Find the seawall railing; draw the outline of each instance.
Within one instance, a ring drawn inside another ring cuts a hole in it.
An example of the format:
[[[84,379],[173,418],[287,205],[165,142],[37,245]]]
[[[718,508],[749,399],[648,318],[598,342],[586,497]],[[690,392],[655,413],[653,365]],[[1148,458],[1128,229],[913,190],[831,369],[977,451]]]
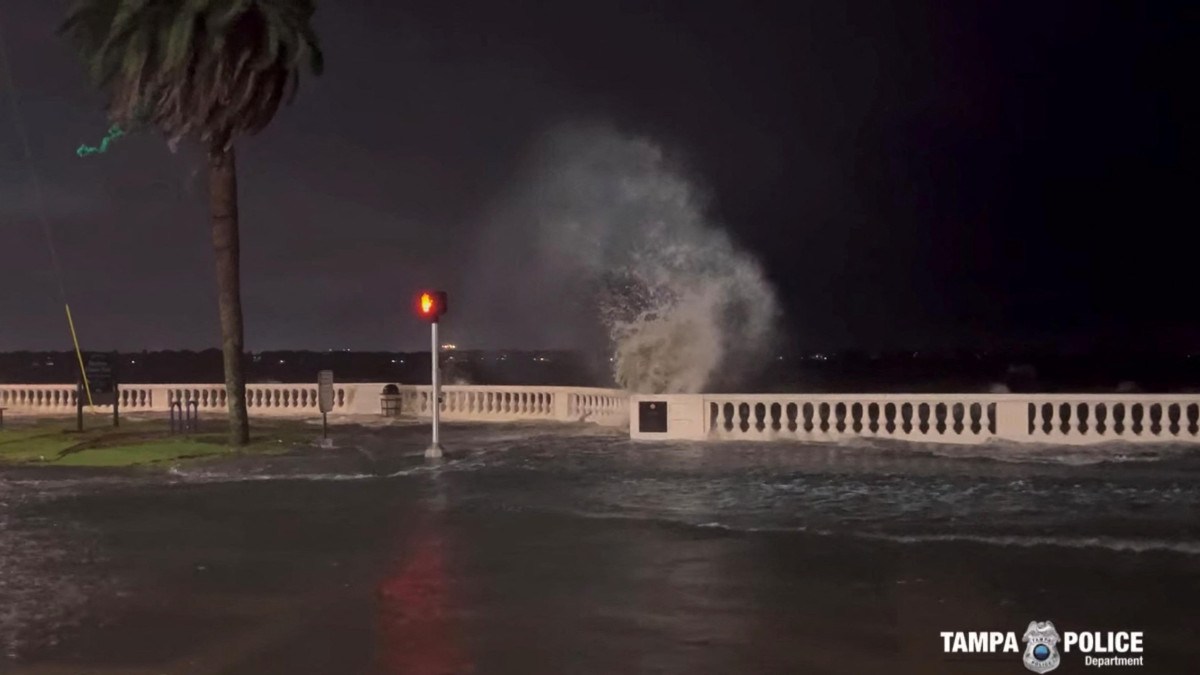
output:
[[[442,389],[441,417],[450,421],[584,421],[609,426],[629,426],[631,438],[642,440],[764,441],[781,440],[832,442],[855,438],[881,438],[922,442],[969,444],[1002,441],[1062,444],[1086,444],[1108,442],[1200,442],[1200,395],[1146,394],[700,394],[653,396],[628,394],[620,390],[576,387],[454,385]],[[336,384],[332,414],[429,417],[431,387],[380,382]],[[194,402],[201,412],[223,413],[227,402],[223,384],[135,384],[120,387],[120,408],[130,412],[167,412],[174,402]],[[316,384],[251,384],[247,386],[247,404],[252,416],[316,416],[319,412]],[[69,415],[76,409],[76,391],[73,385],[0,385],[0,406],[13,415]],[[96,406],[99,412],[111,411],[111,406]]]
[[[628,394],[620,390],[574,387],[455,385],[442,388],[441,417],[453,421],[509,421],[532,420],[581,421],[611,426],[624,426],[628,420]],[[431,414],[429,386],[409,385],[382,382],[338,384],[334,386],[333,414],[356,415],[380,415],[386,409],[401,416],[427,417]],[[126,384],[118,388],[120,410],[131,412],[168,412],[174,402],[195,402],[200,412],[223,412],[227,405],[225,386],[215,384]],[[306,416],[319,414],[318,390],[316,384],[247,384],[247,407],[252,416]],[[76,410],[76,388],[72,385],[0,385],[0,407],[15,415],[65,415]],[[94,406],[99,412],[111,412],[111,405]],[[385,396],[393,399],[391,407],[385,407]]]
[[[884,438],[922,442],[973,444],[996,440],[1056,444],[1086,444],[1116,441],[1149,442],[1181,441],[1200,442],[1200,395],[1108,394],[1003,394],[989,395],[941,394],[735,395],[699,394],[631,397],[631,437],[639,439],[838,441],[850,438]]]

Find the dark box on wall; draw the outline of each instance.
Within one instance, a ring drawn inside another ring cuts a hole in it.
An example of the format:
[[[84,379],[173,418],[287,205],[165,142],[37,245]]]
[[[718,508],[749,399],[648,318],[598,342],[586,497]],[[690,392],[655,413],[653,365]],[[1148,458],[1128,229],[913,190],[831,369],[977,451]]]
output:
[[[642,433],[667,433],[667,403],[663,401],[640,401],[638,413],[638,430]]]

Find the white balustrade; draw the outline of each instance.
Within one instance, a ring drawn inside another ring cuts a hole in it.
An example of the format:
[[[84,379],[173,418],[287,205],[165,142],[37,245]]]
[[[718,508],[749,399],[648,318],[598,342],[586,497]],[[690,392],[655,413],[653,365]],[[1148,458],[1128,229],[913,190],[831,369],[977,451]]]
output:
[[[442,388],[442,417],[454,421],[499,421],[534,420],[585,421],[610,425],[627,424],[627,394],[618,390],[563,387],[453,385]],[[166,412],[177,402],[183,405],[194,403],[200,411],[221,412],[227,409],[226,389],[222,384],[130,384],[119,387],[120,408],[132,412]],[[333,414],[381,414],[381,398],[390,386],[400,399],[400,414],[429,416],[430,386],[380,383],[349,383],[335,385]],[[247,409],[252,416],[306,416],[319,414],[317,385],[311,383],[299,384],[248,384],[246,390]],[[51,415],[72,413],[75,406],[75,387],[71,385],[0,385],[0,405],[19,415]],[[95,407],[101,411],[111,411],[111,405]]]
[[[914,440],[942,440],[961,443],[976,442],[994,435],[996,418],[995,401],[968,396],[941,395],[905,396],[839,395],[781,396],[759,395],[704,395],[702,400],[708,437],[719,439],[787,439],[833,441],[853,437],[904,438]]]
[[[1200,442],[1200,395],[1005,395],[946,394],[730,395],[635,396],[631,400],[631,415],[638,415],[639,402],[666,402],[669,411],[667,432],[642,430],[636,418],[631,426],[631,437],[643,439],[838,441],[849,438],[884,438],[924,442],[974,444],[997,440],[1062,444],[1086,444],[1119,441],[1159,442],[1172,441]]]
[[[619,390],[560,387],[462,385],[450,385],[442,388],[441,417],[447,420],[482,421],[547,420],[568,421],[584,421],[613,426],[624,426],[627,422],[628,394]],[[431,390],[428,386],[405,387],[399,385],[402,413],[425,417],[430,415]]]
[[[36,410],[55,411],[69,411],[75,408],[75,386],[69,385],[0,385],[0,407],[6,408],[12,411]]]
[[[613,426],[629,425],[633,438],[712,440],[768,440],[837,441],[850,438],[876,438],[967,444],[998,440],[1063,444],[1083,444],[1114,441],[1154,442],[1173,441],[1200,442],[1200,395],[1066,394],[858,394],[812,395],[705,394],[632,397],[620,390],[572,387],[453,385],[442,388],[442,418],[453,421],[507,421],[530,420],[581,421]],[[218,384],[127,384],[119,388],[121,409],[131,412],[167,412],[173,403],[195,403],[200,411],[223,412],[227,405],[225,386]],[[395,391],[400,415],[423,417],[430,416],[430,386],[380,383],[335,384],[333,414],[379,415],[384,391]],[[319,412],[316,384],[248,384],[246,405],[253,416],[316,416]],[[14,415],[65,415],[74,412],[76,394],[74,385],[0,385],[0,405]],[[637,418],[640,403],[668,401],[667,432],[642,431]],[[112,406],[96,406],[103,412]]]
[[[1026,427],[1023,431],[1030,439],[1056,443],[1078,439],[1135,441],[1200,440],[1200,396],[1107,395],[1103,396],[1031,396],[1026,404]]]
[[[566,391],[567,401],[566,410],[568,418],[595,422],[599,424],[609,425],[624,424],[627,418],[628,402],[628,396],[625,392],[618,390],[588,389]]]

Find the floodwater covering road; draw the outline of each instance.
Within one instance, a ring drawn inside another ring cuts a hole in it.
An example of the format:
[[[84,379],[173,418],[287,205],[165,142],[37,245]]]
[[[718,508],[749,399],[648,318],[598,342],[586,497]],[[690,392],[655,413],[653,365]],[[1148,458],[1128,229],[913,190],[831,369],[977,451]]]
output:
[[[444,433],[449,458],[437,464],[422,459],[427,430],[409,425],[335,427],[335,449],[302,448],[286,455],[184,463],[164,470],[0,466],[0,672],[41,674],[292,673],[1023,673],[1019,654],[942,654],[941,630],[1023,631],[1030,620],[1052,620],[1060,630],[1143,630],[1147,673],[1196,672],[1200,651],[1192,633],[1200,583],[1200,455],[1168,446],[1079,450],[871,445],[634,444],[624,434],[588,426],[528,425],[450,425]],[[1084,672],[1082,655],[1064,654],[1062,672]]]

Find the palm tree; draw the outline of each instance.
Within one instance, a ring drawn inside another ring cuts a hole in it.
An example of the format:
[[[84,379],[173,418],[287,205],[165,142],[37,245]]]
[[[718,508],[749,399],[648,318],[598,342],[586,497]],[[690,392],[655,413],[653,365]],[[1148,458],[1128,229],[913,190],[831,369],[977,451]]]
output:
[[[320,74],[324,61],[310,20],[315,10],[313,0],[81,0],[70,11],[60,30],[77,45],[93,81],[108,96],[107,111],[113,122],[127,127],[150,126],[163,132],[171,146],[186,138],[198,140],[208,151],[211,229],[215,256],[231,444],[244,445],[250,440],[243,368],[243,322],[240,295],[237,190],[234,144],[238,134],[253,135],[268,125],[284,100],[293,100],[302,68],[306,66],[314,74]]]

